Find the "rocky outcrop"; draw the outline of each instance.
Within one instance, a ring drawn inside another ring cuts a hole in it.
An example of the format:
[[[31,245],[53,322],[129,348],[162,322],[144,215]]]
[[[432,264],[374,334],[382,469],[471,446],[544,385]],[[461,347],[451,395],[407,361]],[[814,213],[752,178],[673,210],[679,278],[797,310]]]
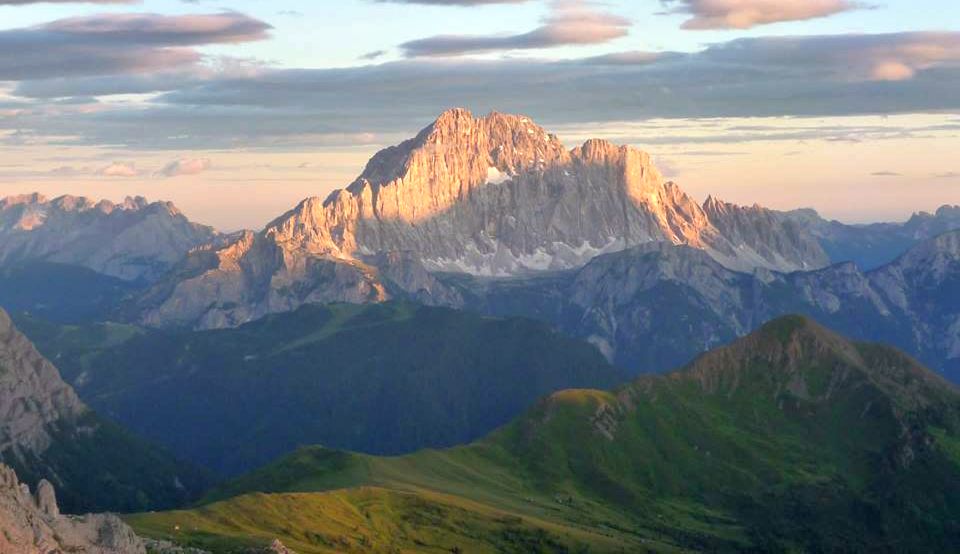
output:
[[[460,109],[446,112],[414,138],[376,154],[355,182],[325,199],[309,198],[258,233],[245,233],[228,246],[195,252],[182,270],[160,285],[142,301],[143,321],[151,325],[188,325],[205,328],[233,325],[310,301],[379,301],[400,294],[420,292],[424,278],[421,270],[503,277],[579,268],[596,256],[655,242],[687,245],[707,252],[727,267],[748,271],[758,267],[785,271],[823,267],[827,259],[817,244],[763,210],[735,208],[716,213],[717,221],[674,183],[665,181],[644,151],[595,139],[571,150],[526,117],[493,113],[480,119]],[[398,253],[408,262],[404,267],[420,275],[400,274],[377,264]]]
[[[745,207],[721,201],[711,196],[705,202],[703,208],[710,221],[729,242],[739,251],[759,255],[759,259],[755,261],[754,266],[773,268],[782,270],[792,268],[805,270],[820,268],[830,264],[829,256],[811,234],[807,233],[801,225],[795,221],[783,218],[779,213],[759,206]],[[724,265],[736,267],[736,263],[728,263]]]
[[[57,369],[38,353],[29,340],[16,330],[7,314],[0,309],[0,453],[6,452],[16,456],[41,453],[49,447],[52,441],[51,430],[61,424],[69,425],[78,420],[87,410],[70,386],[62,380]]]
[[[142,542],[128,526],[114,515],[63,516],[59,512],[53,487],[48,481],[42,481],[38,484],[36,494],[31,494],[28,485],[20,483],[15,472],[9,467],[0,464],[0,552],[7,554],[40,554],[65,553],[88,554],[145,554],[146,550]]]
[[[218,236],[211,228],[192,223],[169,202],[148,203],[143,197],[129,198],[118,205],[105,200],[97,202],[84,198],[65,196],[50,200],[38,194],[3,198],[0,202],[0,265],[6,266],[36,262],[48,262],[83,266],[103,274],[127,280],[155,280],[194,248],[213,240]]]

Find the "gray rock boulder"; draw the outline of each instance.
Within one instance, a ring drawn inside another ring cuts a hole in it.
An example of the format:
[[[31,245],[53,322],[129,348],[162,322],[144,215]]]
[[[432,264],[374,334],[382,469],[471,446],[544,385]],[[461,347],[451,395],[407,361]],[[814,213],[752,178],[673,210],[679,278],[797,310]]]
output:
[[[44,480],[38,487],[36,496],[30,495],[28,486],[20,483],[14,471],[6,466],[0,464],[0,527],[3,531],[0,535],[0,552],[7,554],[39,554],[62,553],[89,554],[145,554],[147,549],[132,529],[115,516],[107,514],[95,514],[80,516],[66,516],[60,515],[52,485]]]

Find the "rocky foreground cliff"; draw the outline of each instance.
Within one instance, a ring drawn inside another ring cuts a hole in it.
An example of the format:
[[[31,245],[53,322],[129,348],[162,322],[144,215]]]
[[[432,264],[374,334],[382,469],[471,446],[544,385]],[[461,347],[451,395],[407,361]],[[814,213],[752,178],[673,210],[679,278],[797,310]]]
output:
[[[24,478],[33,482],[48,479],[61,490],[67,508],[72,511],[114,510],[129,511],[178,506],[192,499],[208,481],[202,474],[177,462],[168,454],[138,439],[91,411],[61,377],[57,369],[35,349],[32,343],[16,329],[6,312],[0,309],[0,461],[12,467]]]
[[[493,113],[481,118],[459,109],[448,111],[412,139],[377,153],[354,183],[324,199],[311,197],[258,232],[247,232],[225,247],[213,246],[195,251],[176,271],[146,295],[140,305],[143,322],[154,326],[183,325],[205,328],[230,326],[312,302],[377,302],[401,292],[414,295],[437,288],[431,272],[451,272],[482,276],[518,276],[580,267],[598,255],[651,243],[681,244],[702,250],[727,267],[748,271],[758,268],[786,271],[820,268],[830,261],[814,239],[793,224],[760,207],[745,208],[712,200],[703,207],[659,173],[646,152],[596,139],[568,151],[558,139],[525,117]]]

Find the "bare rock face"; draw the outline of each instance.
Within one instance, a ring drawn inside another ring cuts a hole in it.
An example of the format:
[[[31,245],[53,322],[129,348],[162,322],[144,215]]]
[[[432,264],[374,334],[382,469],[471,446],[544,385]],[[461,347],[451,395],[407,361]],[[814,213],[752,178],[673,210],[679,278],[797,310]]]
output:
[[[81,554],[146,554],[145,546],[129,527],[114,515],[63,516],[59,513],[53,488],[48,482],[42,481],[38,487],[36,496],[31,495],[28,485],[20,483],[14,471],[6,466],[0,465],[0,527],[3,531],[0,535],[0,552],[7,554],[45,554],[65,552]]]
[[[0,266],[31,262],[50,262],[84,266],[100,273],[126,280],[154,280],[182,258],[190,249],[212,241],[218,235],[211,228],[192,223],[171,204],[163,202],[149,203],[142,197],[128,198],[120,205],[107,201],[95,202],[86,198],[65,196],[50,200],[38,194],[10,197],[0,200]]]
[[[800,269],[806,270],[822,268],[830,264],[830,258],[813,236],[805,231],[801,224],[783,217],[780,213],[755,205],[751,207],[739,206],[718,200],[711,196],[705,202],[703,208],[711,222],[732,245],[742,251],[759,256],[755,266],[779,270]],[[728,266],[736,266],[736,263],[724,263]]]
[[[0,452],[27,453],[37,454],[43,452],[51,443],[50,429],[55,424],[74,421],[88,411],[71,387],[62,380],[57,369],[38,353],[29,340],[16,330],[7,314],[0,309]]]
[[[595,139],[571,150],[526,117],[493,113],[478,119],[465,109],[447,111],[414,138],[376,154],[355,182],[325,199],[309,198],[258,233],[245,233],[227,247],[196,252],[186,265],[193,268],[158,286],[145,303],[143,320],[150,325],[191,325],[204,328],[238,324],[271,312],[287,310],[310,300],[380,301],[391,297],[391,289],[410,293],[409,283],[421,278],[382,279],[374,268],[384,255],[399,253],[428,271],[462,273],[481,276],[513,276],[581,267],[596,256],[654,242],[688,245],[705,251],[726,266],[740,270],[760,268],[792,270],[822,267],[827,258],[815,242],[789,238],[793,230],[760,210],[738,209],[735,220],[723,217],[718,228],[708,212],[673,183],[665,181],[644,151]]]

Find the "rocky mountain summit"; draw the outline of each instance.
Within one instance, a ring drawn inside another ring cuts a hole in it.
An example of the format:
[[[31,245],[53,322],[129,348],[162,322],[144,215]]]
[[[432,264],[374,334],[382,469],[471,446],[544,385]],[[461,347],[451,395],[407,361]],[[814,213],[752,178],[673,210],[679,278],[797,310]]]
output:
[[[524,275],[581,267],[596,256],[654,242],[687,245],[704,251],[729,268],[749,271],[758,268],[788,271],[823,267],[830,260],[816,242],[794,225],[758,207],[744,208],[712,200],[702,207],[675,184],[664,179],[644,151],[595,139],[571,150],[526,117],[494,113],[479,118],[460,108],[446,112],[412,139],[377,153],[354,183],[323,198],[309,198],[258,233],[247,232],[229,245],[198,250],[168,279],[158,285],[143,301],[143,321],[153,325],[189,325],[204,328],[228,326],[311,302],[377,302],[394,296],[397,290],[415,294],[435,286],[430,272],[449,272],[498,277]],[[414,280],[396,271],[398,258],[422,267]]]
[[[116,516],[105,514],[101,515],[69,516],[60,514],[53,486],[46,479],[40,482],[32,494],[27,484],[21,483],[13,469],[0,464],[0,530],[0,552],[7,554],[45,554],[64,553],[87,554],[145,554],[146,550],[142,542],[129,527]]]
[[[48,262],[83,266],[103,274],[126,280],[154,280],[182,258],[191,248],[213,241],[217,234],[212,228],[191,222],[170,202],[149,202],[142,197],[128,198],[119,205],[105,200],[97,202],[81,197],[63,196],[50,200],[38,194],[0,198],[0,267],[37,262]]]

